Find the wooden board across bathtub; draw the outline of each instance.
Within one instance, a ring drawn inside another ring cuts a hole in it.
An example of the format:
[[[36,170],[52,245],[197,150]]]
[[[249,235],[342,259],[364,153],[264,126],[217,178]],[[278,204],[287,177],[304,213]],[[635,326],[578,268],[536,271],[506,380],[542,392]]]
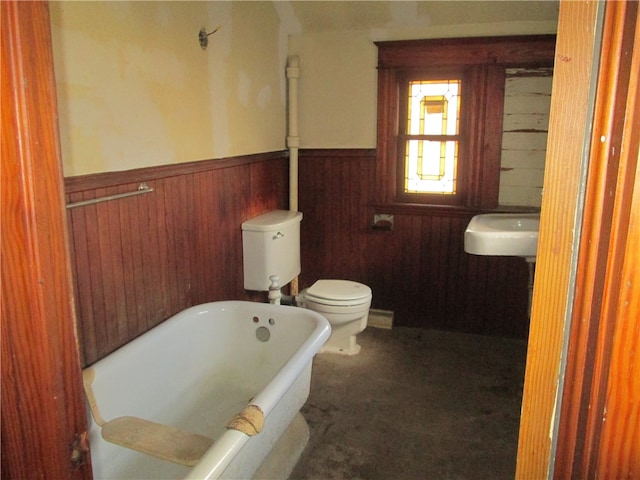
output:
[[[193,467],[214,442],[211,438],[169,426],[164,425],[137,417],[126,416],[113,419],[102,426],[102,436],[106,441],[175,463]]]

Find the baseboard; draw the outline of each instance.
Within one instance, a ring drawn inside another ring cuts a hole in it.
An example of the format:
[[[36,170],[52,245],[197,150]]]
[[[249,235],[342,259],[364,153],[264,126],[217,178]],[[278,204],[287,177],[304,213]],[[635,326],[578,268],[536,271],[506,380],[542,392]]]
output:
[[[387,329],[392,329],[393,325],[393,318],[394,314],[393,311],[382,310],[376,309],[370,309],[368,319],[367,325],[371,327]]]

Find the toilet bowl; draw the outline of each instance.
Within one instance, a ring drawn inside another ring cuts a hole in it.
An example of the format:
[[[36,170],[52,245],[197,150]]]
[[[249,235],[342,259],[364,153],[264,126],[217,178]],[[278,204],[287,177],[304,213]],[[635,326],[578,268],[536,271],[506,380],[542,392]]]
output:
[[[318,280],[310,287],[302,291],[297,298],[298,306],[312,310],[325,316],[330,323],[332,328],[331,336],[319,352],[328,352],[346,355],[354,355],[359,353],[361,347],[356,340],[356,336],[366,328],[369,309],[371,305],[372,296],[371,289],[363,284],[347,280]]]

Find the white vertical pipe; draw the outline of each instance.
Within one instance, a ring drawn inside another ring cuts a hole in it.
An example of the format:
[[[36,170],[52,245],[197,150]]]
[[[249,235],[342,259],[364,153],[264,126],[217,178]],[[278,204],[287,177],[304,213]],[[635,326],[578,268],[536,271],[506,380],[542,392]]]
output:
[[[300,144],[300,139],[298,135],[298,80],[300,76],[300,60],[298,56],[291,56],[288,60],[288,66],[286,69],[286,76],[288,80],[288,128],[287,145],[290,154],[289,169],[289,207],[291,211],[298,211],[298,151]],[[295,297],[299,292],[298,276],[292,280],[290,288],[291,294]]]
[[[300,144],[300,139],[298,135],[298,80],[300,76],[300,60],[298,56],[290,56],[286,73],[288,81],[288,129],[287,144],[290,154],[289,202],[290,210],[294,211],[298,211],[298,151]]]

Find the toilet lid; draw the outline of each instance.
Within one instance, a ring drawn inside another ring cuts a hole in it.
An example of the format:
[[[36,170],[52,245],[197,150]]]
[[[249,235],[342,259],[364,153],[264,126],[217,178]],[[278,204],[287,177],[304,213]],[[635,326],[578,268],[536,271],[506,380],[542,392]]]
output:
[[[366,285],[356,282],[345,280],[318,280],[312,286],[307,289],[306,294],[310,298],[319,300],[345,302],[343,301],[367,300],[371,295],[371,289]]]

